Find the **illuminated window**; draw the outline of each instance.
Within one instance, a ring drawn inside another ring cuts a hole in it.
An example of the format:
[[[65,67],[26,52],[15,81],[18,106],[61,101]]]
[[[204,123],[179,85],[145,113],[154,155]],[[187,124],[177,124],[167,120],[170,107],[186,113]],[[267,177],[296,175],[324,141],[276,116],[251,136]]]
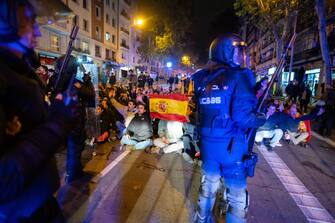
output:
[[[51,35],[51,37],[50,46],[51,50],[55,51],[60,52],[60,37],[55,35]]]
[[[108,32],[106,32],[105,39],[106,37],[106,41],[110,41],[110,33]]]

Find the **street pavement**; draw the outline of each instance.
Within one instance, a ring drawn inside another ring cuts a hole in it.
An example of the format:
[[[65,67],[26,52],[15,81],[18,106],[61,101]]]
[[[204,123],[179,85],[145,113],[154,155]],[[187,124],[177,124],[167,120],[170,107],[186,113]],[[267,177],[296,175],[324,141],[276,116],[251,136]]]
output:
[[[194,213],[201,176],[201,169],[198,165],[189,163],[183,160],[179,154],[168,154],[161,156],[147,154],[143,151],[134,151],[130,152],[119,149],[119,144],[115,143],[106,143],[97,147],[97,156],[92,156],[93,148],[86,148],[83,154],[83,162],[88,176],[69,185],[63,184],[57,194],[58,200],[68,221],[76,223],[82,222],[103,223],[107,222],[152,223],[160,222],[164,223],[191,222]],[[279,147],[273,152],[269,152],[261,147],[254,150],[260,155],[254,178],[248,178],[248,188],[251,200],[248,215],[248,223],[281,223],[320,222],[335,222],[335,148],[314,137],[309,148],[291,145],[282,141],[283,147]],[[64,177],[65,165],[65,151],[61,151],[57,156],[61,177]],[[224,222],[223,219],[218,218],[218,222]]]

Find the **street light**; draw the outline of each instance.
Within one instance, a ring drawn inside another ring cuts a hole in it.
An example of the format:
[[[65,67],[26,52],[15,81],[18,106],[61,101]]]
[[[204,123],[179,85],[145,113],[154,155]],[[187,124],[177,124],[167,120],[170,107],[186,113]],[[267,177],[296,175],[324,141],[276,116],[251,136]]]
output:
[[[143,26],[144,22],[144,20],[140,18],[138,18],[134,20],[134,26],[138,26],[139,27]]]
[[[181,59],[183,64],[186,65],[190,65],[191,63],[190,57],[186,55],[184,55],[184,57],[183,55]]]
[[[166,65],[167,68],[171,68],[172,66],[172,62],[167,62]]]

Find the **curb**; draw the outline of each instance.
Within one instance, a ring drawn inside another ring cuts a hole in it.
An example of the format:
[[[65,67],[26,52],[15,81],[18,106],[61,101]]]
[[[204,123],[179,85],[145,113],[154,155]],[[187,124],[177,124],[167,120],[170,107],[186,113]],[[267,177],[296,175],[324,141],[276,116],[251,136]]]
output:
[[[333,147],[335,148],[335,141],[331,140],[331,139],[324,137],[313,131],[311,131],[312,135],[313,136],[318,139],[327,143]]]

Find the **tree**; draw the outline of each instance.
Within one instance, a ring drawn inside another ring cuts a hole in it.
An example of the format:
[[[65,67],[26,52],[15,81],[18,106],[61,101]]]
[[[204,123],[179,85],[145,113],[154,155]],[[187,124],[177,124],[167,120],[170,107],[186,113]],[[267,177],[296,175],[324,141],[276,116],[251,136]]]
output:
[[[288,35],[290,32],[292,22],[297,13],[294,12],[297,10],[298,4],[298,0],[236,0],[234,7],[237,11],[237,16],[244,16],[249,18],[249,21],[256,25],[258,29],[264,32],[269,31],[271,32],[273,36],[276,43],[276,58],[277,64],[284,49],[284,43],[289,39]]]
[[[190,35],[191,19],[191,7],[192,1],[190,0],[183,1],[179,0],[171,0],[167,1],[161,0],[140,0],[139,5],[140,11],[143,11],[146,15],[150,17],[148,27],[145,32],[143,40],[139,49],[139,53],[147,60],[154,58],[162,59],[161,58],[170,56],[179,57],[183,54],[183,52],[191,42],[186,40],[188,40]]]
[[[329,47],[327,37],[327,33],[326,28],[327,24],[326,17],[326,0],[315,0],[315,10],[318,17],[318,25],[319,33],[320,45],[323,61],[323,68],[322,73],[324,76],[326,80],[326,85],[330,85],[332,80],[331,67],[331,61],[329,51]]]

